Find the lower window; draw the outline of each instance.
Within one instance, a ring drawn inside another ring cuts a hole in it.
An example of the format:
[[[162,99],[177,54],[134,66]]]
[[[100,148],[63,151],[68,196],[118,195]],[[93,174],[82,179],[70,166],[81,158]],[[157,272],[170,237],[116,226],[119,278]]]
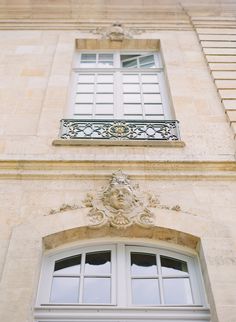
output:
[[[165,320],[170,313],[170,321],[175,321],[174,311],[183,315],[183,321],[189,321],[189,314],[209,322],[209,311],[206,307],[206,303],[197,258],[161,249],[155,248],[118,244],[75,249],[61,253],[45,256],[38,296],[36,311],[36,321],[55,321],[53,313],[63,312],[65,319],[60,321],[71,321],[68,317],[75,319],[78,314],[78,322],[84,316],[92,318],[89,314],[97,314],[105,317],[108,313],[112,316],[123,312],[120,321],[125,321],[127,313],[131,319],[139,311],[141,319],[143,313],[146,321],[151,313],[155,315],[155,320],[159,322],[158,318],[164,318],[163,314],[167,314]],[[39,318],[42,313],[50,316],[51,320]],[[198,321],[196,318],[190,321]]]

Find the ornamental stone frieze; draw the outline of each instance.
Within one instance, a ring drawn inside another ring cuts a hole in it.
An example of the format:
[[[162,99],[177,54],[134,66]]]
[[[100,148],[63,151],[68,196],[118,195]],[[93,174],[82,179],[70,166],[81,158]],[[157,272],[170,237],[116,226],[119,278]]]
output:
[[[125,39],[129,39],[133,38],[133,34],[140,34],[145,31],[141,30],[138,30],[130,29],[125,28],[123,24],[119,22],[115,22],[107,28],[101,27],[96,28],[95,30],[91,31],[94,34],[99,34],[104,39],[108,39],[112,41],[122,41]]]
[[[107,186],[98,193],[94,195],[88,194],[84,204],[88,207],[92,207],[88,214],[89,224],[94,227],[99,227],[105,225],[110,225],[119,229],[126,228],[134,224],[148,228],[154,225],[154,214],[148,209],[155,205],[154,199],[147,194],[140,193],[139,189],[137,185],[132,185],[126,174],[125,174],[120,170],[112,174],[112,178]]]
[[[184,211],[182,211],[179,205],[169,206],[161,203],[156,195],[149,191],[141,191],[137,184],[132,184],[127,175],[120,170],[118,170],[112,174],[112,176],[107,186],[103,187],[100,191],[93,191],[87,194],[84,200],[74,204],[62,204],[58,209],[51,209],[48,215],[54,215],[67,212],[77,212],[88,207],[89,209],[85,216],[86,216],[87,225],[91,228],[97,228],[105,226],[110,226],[120,229],[124,229],[134,224],[135,224],[144,228],[152,228],[155,224],[156,209],[169,210],[176,212],[191,213]]]

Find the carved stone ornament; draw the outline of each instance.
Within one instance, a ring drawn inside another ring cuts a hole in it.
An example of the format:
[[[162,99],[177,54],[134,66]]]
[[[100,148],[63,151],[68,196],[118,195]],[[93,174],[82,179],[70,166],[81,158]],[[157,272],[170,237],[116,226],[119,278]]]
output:
[[[109,39],[112,41],[122,41],[125,39],[129,39],[133,37],[132,34],[133,33],[140,33],[139,31],[135,31],[126,29],[123,24],[119,22],[116,22],[107,28],[105,28],[99,27],[92,31],[92,33],[101,35],[103,39]]]
[[[89,223],[93,227],[99,227],[105,225],[110,225],[117,228],[122,229],[126,228],[134,224],[147,228],[152,227],[154,223],[154,217],[152,213],[148,208],[150,201],[150,196],[143,193],[142,194],[138,192],[138,187],[131,185],[130,181],[126,175],[120,170],[113,174],[108,186],[95,196],[89,194],[84,202],[87,207],[92,207],[88,214]]]

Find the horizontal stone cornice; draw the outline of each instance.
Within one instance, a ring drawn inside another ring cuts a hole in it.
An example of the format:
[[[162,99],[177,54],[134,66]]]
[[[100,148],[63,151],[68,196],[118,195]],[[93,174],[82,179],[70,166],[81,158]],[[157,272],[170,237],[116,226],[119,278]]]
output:
[[[110,177],[111,173],[118,169],[121,169],[133,178],[139,179],[158,180],[156,179],[165,180],[236,180],[236,162],[228,161],[168,161],[134,161],[90,160],[77,161],[73,160],[0,160],[0,179],[42,179],[46,180],[69,179],[102,179]]]

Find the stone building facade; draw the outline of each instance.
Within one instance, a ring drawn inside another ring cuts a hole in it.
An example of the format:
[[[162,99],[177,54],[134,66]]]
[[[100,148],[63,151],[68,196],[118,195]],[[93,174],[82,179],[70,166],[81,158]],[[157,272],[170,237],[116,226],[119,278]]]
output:
[[[236,1],[154,0],[72,0],[22,0],[0,1],[0,109],[1,113],[0,162],[0,322],[143,321],[189,321],[236,322],[236,174],[235,151],[236,117]]]

